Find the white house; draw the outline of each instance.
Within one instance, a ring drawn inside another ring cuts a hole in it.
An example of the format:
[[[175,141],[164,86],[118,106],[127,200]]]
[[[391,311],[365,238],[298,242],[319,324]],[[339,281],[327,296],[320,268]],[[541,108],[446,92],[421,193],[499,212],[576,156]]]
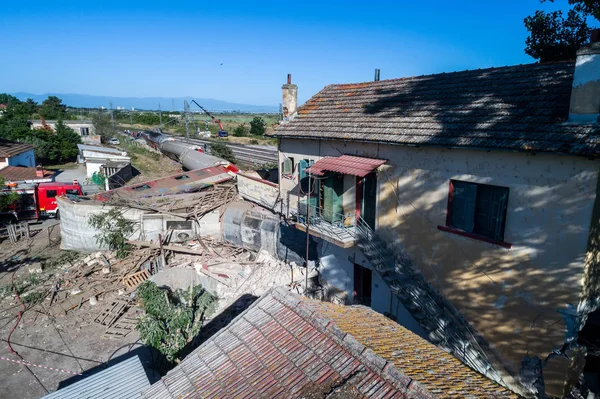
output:
[[[101,144],[101,139],[99,135],[96,135],[95,128],[91,120],[65,120],[63,122],[81,136],[82,142],[88,144]],[[31,128],[35,129],[44,127],[44,123],[52,129],[54,130],[56,125],[57,121],[49,120],[45,121],[39,120],[29,120]]]

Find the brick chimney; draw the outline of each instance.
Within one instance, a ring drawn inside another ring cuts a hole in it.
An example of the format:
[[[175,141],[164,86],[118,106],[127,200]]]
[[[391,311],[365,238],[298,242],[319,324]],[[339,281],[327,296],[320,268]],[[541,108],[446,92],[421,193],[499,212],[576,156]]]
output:
[[[582,124],[597,123],[600,112],[600,30],[593,30],[591,43],[581,48],[577,53],[575,69],[572,89],[568,122]]]
[[[297,108],[297,85],[291,83],[291,74],[287,74],[287,84],[282,85],[282,91],[283,99],[282,103],[283,111],[283,122],[291,121],[295,117]]]

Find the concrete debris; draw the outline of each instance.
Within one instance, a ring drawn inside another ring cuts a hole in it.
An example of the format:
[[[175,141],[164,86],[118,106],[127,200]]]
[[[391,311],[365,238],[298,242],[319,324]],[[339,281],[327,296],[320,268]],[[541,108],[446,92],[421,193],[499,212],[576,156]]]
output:
[[[89,304],[92,306],[94,306],[98,304],[98,301],[96,297],[95,296],[91,296],[89,299]]]
[[[28,265],[27,268],[30,274],[38,274],[43,272],[42,266],[40,262],[36,262]]]

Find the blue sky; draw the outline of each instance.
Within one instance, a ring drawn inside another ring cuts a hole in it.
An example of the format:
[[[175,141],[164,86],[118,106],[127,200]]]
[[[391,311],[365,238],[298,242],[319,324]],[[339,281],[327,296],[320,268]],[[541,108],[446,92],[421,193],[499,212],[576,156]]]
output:
[[[0,92],[29,92],[39,94],[49,92],[138,97],[150,96],[212,98],[233,102],[262,105],[275,105],[280,102],[281,86],[290,72],[299,88],[299,101],[303,102],[327,84],[372,80],[374,68],[380,68],[382,79],[534,62],[523,51],[526,34],[522,19],[537,9],[554,9],[566,5],[566,0],[542,4],[537,0],[510,0],[490,2],[478,0],[382,1],[209,1],[149,1],[4,2],[0,14]]]

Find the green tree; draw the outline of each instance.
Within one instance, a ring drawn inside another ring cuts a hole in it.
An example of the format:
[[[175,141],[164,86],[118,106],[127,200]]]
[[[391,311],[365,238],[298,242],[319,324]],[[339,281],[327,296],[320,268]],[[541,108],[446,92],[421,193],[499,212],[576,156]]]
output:
[[[19,194],[13,191],[7,192],[9,191],[1,191],[6,189],[4,177],[0,176],[0,212],[6,212],[9,206],[11,205],[19,199]]]
[[[221,143],[212,143],[211,145],[210,143],[211,154],[214,156],[219,157],[228,161],[234,164],[237,162],[235,156],[230,148],[225,145]]]
[[[69,127],[60,119],[55,126],[55,135],[52,137],[55,145],[58,149],[58,162],[63,163],[75,160],[78,153],[78,149],[77,144],[81,144],[81,136]]]
[[[114,134],[113,125],[111,121],[110,116],[106,113],[99,112],[92,114],[91,119],[94,126],[96,134],[101,136],[101,140],[106,143]]]
[[[199,285],[195,286],[188,291],[179,289],[174,292],[167,289],[161,289],[153,281],[146,281],[139,285],[136,291],[145,313],[138,321],[136,328],[139,330],[141,339],[144,343],[153,347],[163,354],[169,361],[173,361],[185,346],[200,333],[205,316],[210,316],[215,310],[216,298]]]
[[[259,135],[261,136],[265,134],[266,130],[266,123],[263,118],[256,116],[258,117],[254,117],[250,123],[250,133],[253,135]]]
[[[136,223],[128,219],[123,215],[126,209],[115,207],[104,213],[89,215],[88,224],[99,232],[95,236],[96,240],[99,245],[108,247],[111,250],[116,251],[117,258],[125,258],[129,253],[132,247],[127,243],[127,239],[136,231]]]
[[[45,100],[43,101],[41,106],[39,110],[39,114],[45,119],[50,120],[65,119],[67,116],[66,105],[62,104],[62,100],[55,96],[50,96]]]
[[[600,0],[568,0],[572,7],[564,18],[562,11],[545,12],[537,10],[533,16],[529,16],[524,19],[525,26],[529,33],[526,42],[525,53],[542,62],[548,62],[575,59],[577,50],[588,41],[591,29],[587,22],[590,17],[600,21]],[[541,0],[542,3],[548,1],[553,2],[553,0]]]
[[[248,136],[249,131],[248,127],[244,124],[236,126],[233,131],[233,136],[240,137],[244,137]]]

